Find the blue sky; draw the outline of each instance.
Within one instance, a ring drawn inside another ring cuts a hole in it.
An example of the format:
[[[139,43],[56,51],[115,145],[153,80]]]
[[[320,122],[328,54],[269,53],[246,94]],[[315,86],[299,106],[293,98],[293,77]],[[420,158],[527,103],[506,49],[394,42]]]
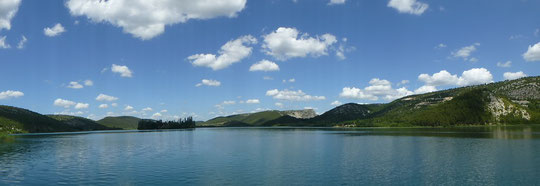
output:
[[[51,1],[3,0],[0,6],[0,104],[26,108],[41,113],[63,113],[98,119],[111,115],[131,115],[144,118],[171,119],[192,115],[201,121],[217,116],[271,109],[281,110],[311,108],[322,113],[342,103],[384,103],[408,95],[449,88],[540,75],[540,1],[530,0],[433,1],[429,0],[284,0],[262,1],[244,0],[202,1],[131,1],[63,0]]]

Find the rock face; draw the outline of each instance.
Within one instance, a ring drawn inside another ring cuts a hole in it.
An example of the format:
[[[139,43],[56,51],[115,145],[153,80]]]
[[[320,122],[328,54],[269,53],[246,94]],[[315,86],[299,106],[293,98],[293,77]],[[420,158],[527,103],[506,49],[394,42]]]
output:
[[[294,110],[282,111],[280,112],[284,114],[295,118],[302,119],[307,119],[312,118],[317,116],[316,112],[312,109],[306,109],[302,110]]]
[[[527,120],[530,120],[531,118],[530,114],[524,109],[514,105],[510,102],[506,101],[502,98],[497,97],[493,95],[489,95],[490,101],[488,105],[488,110],[492,113],[493,117],[497,123],[498,122],[501,121],[501,118],[510,116],[511,117],[515,117]]]

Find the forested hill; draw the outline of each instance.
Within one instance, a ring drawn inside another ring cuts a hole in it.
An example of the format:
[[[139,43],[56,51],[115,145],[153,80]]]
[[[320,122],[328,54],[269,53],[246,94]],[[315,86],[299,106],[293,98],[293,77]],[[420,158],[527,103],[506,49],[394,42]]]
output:
[[[333,126],[441,126],[466,125],[513,124],[540,123],[540,76],[523,78],[509,81],[504,81],[482,85],[463,87],[417,95],[408,96],[385,104],[371,104],[363,105],[351,103],[339,106],[319,116],[309,119],[298,119],[285,116],[262,124],[268,126]]]

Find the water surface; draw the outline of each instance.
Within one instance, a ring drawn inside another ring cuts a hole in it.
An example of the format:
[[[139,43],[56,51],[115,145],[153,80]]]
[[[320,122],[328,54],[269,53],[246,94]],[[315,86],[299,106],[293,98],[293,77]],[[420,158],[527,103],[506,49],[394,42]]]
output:
[[[362,184],[375,185],[425,185],[442,184],[461,185],[465,184],[486,185],[532,185],[540,183],[540,126],[517,126],[513,127],[474,127],[449,129],[437,128],[372,129],[368,128],[352,129],[320,128],[201,128],[189,130],[70,133],[51,135],[33,135],[17,136],[11,140],[0,142],[0,185],[60,185],[64,184],[89,185],[165,185],[169,184],[200,185],[354,185]]]

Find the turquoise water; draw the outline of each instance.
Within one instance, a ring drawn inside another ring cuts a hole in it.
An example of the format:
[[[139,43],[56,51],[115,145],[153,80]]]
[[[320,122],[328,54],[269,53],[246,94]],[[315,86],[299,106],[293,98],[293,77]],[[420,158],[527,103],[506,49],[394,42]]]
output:
[[[377,185],[532,185],[540,183],[540,127],[492,127],[449,129],[343,129],[321,128],[201,128],[188,130],[103,133],[99,132],[53,135],[18,136],[0,143],[0,185],[176,185]]]

